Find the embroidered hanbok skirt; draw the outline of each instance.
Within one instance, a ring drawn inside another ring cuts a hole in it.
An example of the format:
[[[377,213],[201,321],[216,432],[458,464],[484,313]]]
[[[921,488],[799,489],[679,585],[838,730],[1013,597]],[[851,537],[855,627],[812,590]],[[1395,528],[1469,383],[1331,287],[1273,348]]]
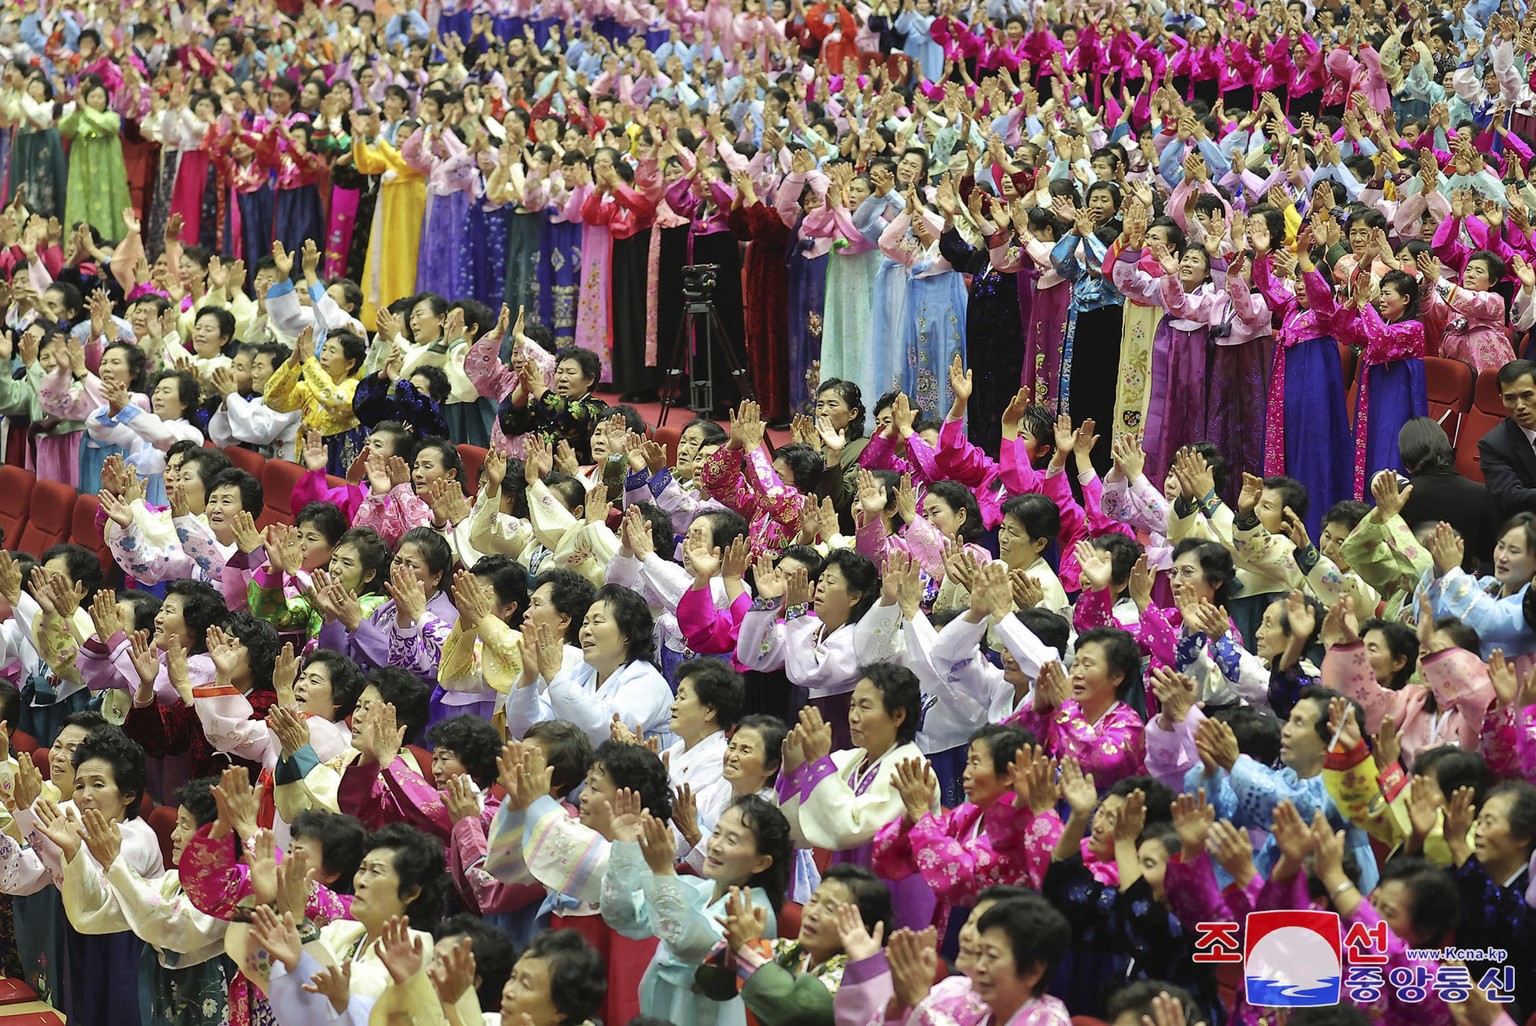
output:
[[[457,294],[469,203],[469,195],[459,189],[447,195],[428,195],[427,214],[420,239],[415,291],[437,294],[451,301],[461,297]]]
[[[1369,367],[1367,371],[1369,383],[1369,414],[1364,438],[1366,469],[1364,492],[1368,496],[1370,476],[1382,469],[1403,471],[1398,445],[1398,436],[1402,426],[1410,419],[1428,415],[1424,362],[1420,359],[1408,358]],[[1363,499],[1363,495],[1354,495],[1355,499]],[[1356,415],[1358,427],[1358,401]]]
[[[1283,445],[1284,462],[1282,472],[1305,485],[1309,499],[1309,513],[1304,519],[1311,538],[1320,538],[1322,517],[1336,502],[1352,497],[1355,442],[1346,408],[1342,368],[1338,344],[1331,336],[1306,340],[1282,351],[1277,346],[1274,361],[1285,360],[1283,439],[1269,439],[1267,448]],[[1396,451],[1395,428],[1391,448]]]
[[[270,253],[274,236],[274,196],[271,184],[265,184],[259,189],[250,193],[237,193],[238,216],[239,220],[240,255],[253,275],[255,264],[261,257]]]
[[[14,130],[10,165],[8,171],[7,203],[13,200],[18,186],[26,184],[25,203],[28,209],[42,216],[63,218],[66,201],[67,166],[57,129],[49,128],[38,131]]]
[[[498,310],[504,301],[508,271],[508,232],[512,211],[510,206],[491,206],[477,199],[468,204],[467,223],[459,269],[460,280],[455,293],[449,298],[472,298],[494,311]],[[515,303],[511,308],[515,319],[518,307]]]
[[[1114,430],[1118,432],[1140,432],[1146,423],[1150,398],[1153,342],[1164,312],[1161,307],[1139,305],[1128,301],[1122,308],[1124,312],[1114,418]]]
[[[915,406],[924,410],[947,409],[948,384],[947,375],[951,359],[958,353],[964,360],[967,304],[964,276],[958,271],[947,271],[930,276],[909,278],[905,300],[902,334],[906,356],[900,379],[901,388]],[[878,395],[866,396],[866,403],[872,409]]]
[[[326,248],[326,218],[318,184],[307,184],[291,189],[280,189],[276,193],[274,238],[281,240],[289,253],[301,253],[306,240],[312,240],[323,255]]]
[[[541,302],[539,265],[547,217],[541,212],[530,212],[503,206],[504,253],[502,294],[514,317],[520,306],[535,311]],[[494,213],[487,213],[488,223],[495,217]],[[496,304],[488,300],[481,300],[494,308]],[[493,229],[490,237],[496,237]]]
[[[1222,496],[1234,509],[1244,473],[1263,476],[1268,376],[1274,347],[1274,336],[1266,336],[1235,346],[1212,345],[1208,392],[1207,437],[1228,460],[1228,471]]]
[[[898,386],[904,375],[907,349],[902,331],[908,284],[906,266],[881,255],[874,283],[872,303],[869,316],[869,333],[863,345],[867,361],[860,366],[861,376],[857,378],[866,406],[871,406],[880,395]]]
[[[849,379],[862,383],[870,378],[864,369],[869,357],[868,343],[871,337],[871,301],[876,273],[882,259],[877,249],[850,255],[846,249],[835,246],[829,260],[825,286],[823,330],[820,353],[820,375],[822,380]]]
[[[1208,440],[1207,374],[1210,357],[1209,328],[1203,326],[1191,332],[1171,327],[1171,318],[1165,317],[1153,341],[1151,383],[1144,446],[1147,453],[1147,466],[1161,474],[1171,465],[1173,454],[1190,443]],[[1074,423],[1079,421],[1074,409]]]
[[[801,409],[810,398],[805,375],[820,354],[824,319],[824,308],[829,254],[809,260],[797,244],[789,259],[788,328],[789,352],[788,385],[791,409]]]
[[[579,223],[551,221],[544,227],[538,271],[538,304],[536,316],[530,309],[530,318],[550,327],[555,335],[554,343],[557,348],[573,345],[582,256],[581,243],[582,227]]]
[[[996,452],[1001,441],[1001,416],[1017,391],[1023,374],[1025,351],[1020,305],[1029,293],[1019,287],[1017,274],[997,271],[989,266],[972,278],[965,318],[966,352],[974,370],[972,391],[965,431],[971,443],[989,452]],[[948,366],[934,367],[942,397],[932,405],[918,404],[924,414],[943,419],[953,398],[948,386]]]

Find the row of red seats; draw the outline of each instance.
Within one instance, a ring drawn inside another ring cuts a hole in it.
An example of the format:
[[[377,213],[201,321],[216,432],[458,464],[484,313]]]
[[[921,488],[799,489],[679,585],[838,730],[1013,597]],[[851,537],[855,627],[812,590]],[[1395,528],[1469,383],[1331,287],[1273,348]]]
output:
[[[1429,415],[1440,423],[1456,452],[1455,470],[1471,480],[1482,482],[1483,478],[1478,457],[1478,441],[1506,416],[1497,385],[1497,370],[1487,370],[1475,375],[1471,367],[1462,361],[1427,356],[1424,360]],[[1357,363],[1356,356],[1348,346],[1340,344],[1345,381],[1353,381],[1348,396],[1349,409],[1353,411],[1358,382],[1355,378]]]

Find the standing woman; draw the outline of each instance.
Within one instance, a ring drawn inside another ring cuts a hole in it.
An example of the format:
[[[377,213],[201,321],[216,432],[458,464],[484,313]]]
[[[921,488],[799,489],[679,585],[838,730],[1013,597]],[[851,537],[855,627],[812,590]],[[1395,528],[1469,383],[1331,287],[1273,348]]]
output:
[[[921,409],[937,409],[949,406],[944,393],[949,362],[957,355],[964,359],[967,294],[963,275],[940,255],[939,242],[942,220],[926,211],[915,188],[908,191],[906,210],[888,225],[880,240],[882,254],[904,266],[909,277],[896,340],[904,358],[899,388]]]
[[[1088,189],[1086,207],[1075,210],[1058,201],[1057,216],[1072,219],[1072,230],[1066,233],[1052,251],[1052,265],[1072,286],[1061,366],[1060,404],[1076,424],[1092,418],[1097,424],[1111,424],[1115,400],[1115,377],[1104,372],[1105,367],[1118,366],[1123,314],[1123,296],[1102,273],[1107,247],[1119,234],[1117,215],[1121,199],[1118,185],[1100,180]],[[1109,440],[1103,437],[1093,450],[1093,465],[1102,472],[1108,467]]]
[[[1054,268],[1051,258],[1055,245],[1066,231],[1066,226],[1050,209],[1026,206],[1025,200],[1013,203],[1013,223],[1020,247],[1017,283],[1021,316],[1027,305],[1028,313],[1024,325],[1024,358],[1020,382],[1029,403],[1055,409],[1061,377],[1060,368],[1072,288]],[[1012,256],[1003,252],[1001,266],[1006,268],[1012,264]],[[999,262],[1000,253],[995,249],[991,256],[995,265]]]
[[[878,396],[900,386],[906,352],[900,340],[901,316],[905,305],[908,276],[905,266],[882,251],[881,261],[876,272],[868,335],[863,344],[866,353],[855,379],[865,395]],[[889,166],[871,167],[870,178],[874,191],[858,209],[853,221],[866,235],[878,241],[888,226],[905,208],[907,190],[924,186],[928,160],[926,150],[909,149],[893,168]]]
[[[7,204],[14,199],[19,186],[25,185],[25,201],[28,208],[42,217],[59,217],[65,209],[67,170],[58,132],[54,125],[54,90],[43,72],[37,71],[29,75],[17,100],[20,118],[15,129],[7,192]]]
[[[1384,276],[1374,303],[1370,300],[1371,276],[1357,274],[1348,306],[1340,310],[1336,322],[1342,340],[1361,347],[1362,375],[1356,404],[1353,497],[1358,500],[1368,493],[1366,482],[1378,469],[1402,470],[1402,462],[1396,437],[1408,420],[1428,415],[1424,362],[1425,328],[1419,317],[1419,282],[1403,271],[1393,271]]]
[[[824,175],[815,173],[815,160],[808,149],[794,151],[792,170],[781,183],[776,194],[775,206],[784,223],[794,231],[787,255],[788,271],[787,322],[789,362],[788,375],[789,399],[791,409],[802,408],[808,399],[809,373],[821,349],[828,261],[832,243],[830,238],[810,230],[811,217],[826,203],[828,181]]]
[[[870,238],[855,223],[852,211],[861,207],[872,192],[868,175],[855,175],[852,163],[842,162],[830,167],[831,182],[823,208],[807,215],[803,226],[806,232],[832,240],[824,287],[822,335],[820,351],[820,379],[863,380],[860,369],[867,358],[872,291],[881,256],[878,250],[878,230]]]
[[[1262,477],[1266,426],[1267,384],[1275,347],[1271,312],[1262,294],[1251,290],[1251,268],[1246,251],[1238,253],[1227,268],[1225,301],[1218,306],[1211,328],[1212,364],[1208,382],[1209,409],[1206,435],[1229,460],[1228,481],[1240,481],[1242,472]]]
[[[476,168],[475,156],[460,138],[456,128],[439,123],[415,135],[401,147],[402,157],[418,172],[426,176],[426,209],[419,242],[415,288],[418,293],[431,293],[459,299],[460,262]]]
[[[120,240],[126,232],[121,213],[131,205],[122,147],[120,115],[109,109],[109,92],[101,78],[91,76],[82,80],[77,92],[75,106],[59,121],[59,134],[71,139],[65,224],[71,226],[79,222],[88,222],[106,240]]]
[[[759,200],[751,175],[743,170],[733,176],[736,200],[729,217],[730,230],[737,240],[749,242],[744,265],[744,312],[747,367],[766,421],[770,423],[789,419],[792,412],[789,405],[788,314],[788,266],[784,257],[795,235],[777,211]]]
[[[874,662],[862,668],[848,714],[851,743],[846,747],[834,745],[832,726],[814,708],[806,707],[783,747],[783,761],[777,785],[781,806],[798,844],[831,850],[833,864],[850,863],[872,868],[875,836],[888,823],[900,819],[906,809],[896,782],[898,767],[909,760],[927,765],[915,742],[922,715],[922,690],[915,673],[892,662]],[[935,905],[934,895],[920,874],[890,882],[895,916],[894,927],[923,927],[930,923]],[[931,812],[939,810],[935,791]]]
[[[380,136],[379,116],[376,112],[366,116],[361,127],[354,116],[353,162],[359,174],[380,176],[379,197],[374,214],[361,286],[365,298],[361,320],[366,328],[375,329],[378,312],[415,292],[416,264],[426,200],[426,176],[408,164],[396,146]],[[410,120],[397,128],[396,142],[405,146],[421,126]]]
[[[1210,260],[1207,251],[1199,245],[1187,245],[1183,252],[1176,255],[1155,241],[1149,248],[1162,273],[1157,282],[1165,314],[1153,342],[1151,392],[1145,430],[1148,460],[1155,467],[1171,466],[1173,454],[1187,444],[1208,439],[1207,370],[1210,353],[1210,328],[1225,308],[1225,296],[1210,282]]]
[[[611,381],[624,402],[646,402],[655,400],[658,371],[653,362],[648,366],[646,348],[648,294],[650,290],[650,239],[655,219],[655,204],[634,188],[634,169],[619,159],[594,165],[595,189],[583,205],[582,218],[589,225],[604,227],[611,240],[611,269],[608,295],[612,366]]]
[[[276,195],[274,221],[274,238],[282,242],[289,252],[302,252],[306,240],[314,240],[319,244],[325,239],[326,219],[321,198],[321,178],[326,170],[325,158],[315,151],[312,128],[307,122],[299,121],[288,127],[277,126],[276,130],[284,139],[277,156]]]

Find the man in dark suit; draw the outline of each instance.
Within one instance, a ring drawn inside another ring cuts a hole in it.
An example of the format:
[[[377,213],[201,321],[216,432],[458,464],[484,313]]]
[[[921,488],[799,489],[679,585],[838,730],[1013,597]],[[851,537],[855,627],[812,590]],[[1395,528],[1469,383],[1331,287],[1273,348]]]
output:
[[[1536,361],[1516,360],[1503,366],[1498,373],[1498,387],[1508,417],[1490,431],[1478,442],[1481,467],[1489,491],[1504,517],[1523,511],[1536,512]]]

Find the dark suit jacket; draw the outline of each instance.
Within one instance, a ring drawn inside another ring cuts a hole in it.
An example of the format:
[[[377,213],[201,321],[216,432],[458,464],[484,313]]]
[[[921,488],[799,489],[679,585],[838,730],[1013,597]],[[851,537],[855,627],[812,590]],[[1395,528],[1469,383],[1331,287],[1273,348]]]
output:
[[[1536,451],[1527,440],[1522,430],[1511,420],[1506,418],[1486,434],[1479,442],[1480,463],[1488,490],[1502,515],[1507,516],[1523,511],[1536,512]]]
[[[1412,528],[1424,523],[1447,522],[1461,534],[1465,541],[1466,567],[1470,571],[1481,562],[1485,564],[1490,560],[1498,524],[1494,503],[1486,486],[1448,470],[1420,474],[1412,478],[1413,489],[1402,511],[1403,518]]]

